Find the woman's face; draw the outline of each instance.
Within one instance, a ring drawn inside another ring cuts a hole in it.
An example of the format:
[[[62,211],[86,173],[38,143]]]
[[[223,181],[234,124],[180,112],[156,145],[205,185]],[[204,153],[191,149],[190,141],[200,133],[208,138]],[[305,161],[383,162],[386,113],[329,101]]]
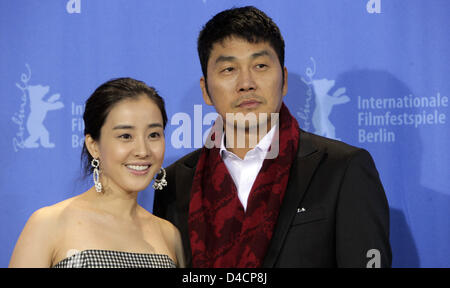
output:
[[[94,151],[89,150],[92,156],[100,160],[100,180],[105,189],[110,189],[119,190],[127,192],[136,192],[144,190],[150,183],[155,174],[159,172],[164,159],[165,143],[162,115],[157,105],[150,99],[144,95],[136,99],[128,100],[124,100],[116,104],[111,110],[105,120],[104,124],[101,129],[100,138],[98,142],[93,141],[92,145]]]

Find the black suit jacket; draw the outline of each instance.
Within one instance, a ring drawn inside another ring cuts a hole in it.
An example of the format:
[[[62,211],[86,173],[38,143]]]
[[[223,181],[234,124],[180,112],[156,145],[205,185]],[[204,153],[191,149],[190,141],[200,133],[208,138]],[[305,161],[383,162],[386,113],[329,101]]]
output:
[[[367,151],[336,141],[315,135],[301,130],[297,155],[291,169],[288,184],[273,235],[263,263],[263,267],[362,267],[373,266],[390,267],[392,258],[389,240],[389,209],[386,197],[373,160]],[[181,232],[187,262],[190,267],[192,258],[188,231],[188,219],[190,191],[201,148],[185,156],[167,168],[167,176],[168,186],[163,190],[155,192],[153,213],[172,222]]]

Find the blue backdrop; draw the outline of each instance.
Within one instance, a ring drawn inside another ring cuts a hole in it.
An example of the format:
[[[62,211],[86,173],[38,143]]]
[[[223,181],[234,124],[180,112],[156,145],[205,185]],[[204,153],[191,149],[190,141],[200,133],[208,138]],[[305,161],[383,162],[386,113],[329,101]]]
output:
[[[449,0],[328,0],[257,1],[181,0],[158,1],[120,0],[98,1],[80,0],[26,1],[0,1],[0,126],[1,136],[0,211],[0,267],[6,267],[17,239],[28,217],[37,209],[79,194],[92,185],[91,178],[81,178],[80,154],[83,141],[83,103],[96,87],[111,78],[130,76],[154,86],[166,100],[169,124],[166,130],[166,166],[202,144],[201,138],[214,118],[213,109],[203,104],[199,83],[201,71],[196,51],[196,38],[203,24],[216,13],[233,6],[254,5],[268,13],[280,27],[286,43],[286,66],[289,72],[289,91],[285,101],[303,129],[365,148],[373,155],[388,197],[391,215],[391,239],[394,267],[450,267],[450,156],[449,111],[450,73]],[[154,191],[150,188],[140,194],[139,202],[151,212]]]

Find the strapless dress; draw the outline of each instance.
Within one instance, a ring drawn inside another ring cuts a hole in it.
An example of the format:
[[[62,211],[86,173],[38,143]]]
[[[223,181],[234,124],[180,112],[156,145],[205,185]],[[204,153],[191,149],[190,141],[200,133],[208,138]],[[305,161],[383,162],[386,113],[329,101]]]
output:
[[[158,254],[152,254],[136,253],[107,250],[96,250],[93,249],[89,250],[84,250],[76,253],[62,260],[51,268],[177,268],[174,262],[168,255]]]

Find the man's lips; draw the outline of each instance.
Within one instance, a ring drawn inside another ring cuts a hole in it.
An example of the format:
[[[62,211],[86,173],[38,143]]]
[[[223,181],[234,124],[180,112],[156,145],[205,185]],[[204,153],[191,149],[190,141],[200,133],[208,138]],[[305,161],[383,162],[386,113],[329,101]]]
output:
[[[247,99],[249,100],[245,100],[238,104],[237,106],[241,108],[254,108],[260,105],[261,103],[260,101],[252,99]]]

